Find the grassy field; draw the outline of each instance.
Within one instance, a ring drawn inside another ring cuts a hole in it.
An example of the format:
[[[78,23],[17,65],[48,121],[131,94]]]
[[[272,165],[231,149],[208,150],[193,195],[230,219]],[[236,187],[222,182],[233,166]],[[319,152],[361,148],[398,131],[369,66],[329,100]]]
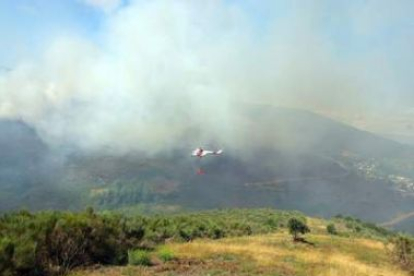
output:
[[[308,224],[313,232],[305,237],[312,244],[294,243],[286,230],[280,230],[271,234],[221,239],[221,240],[198,239],[187,243],[170,243],[162,247],[163,252],[168,251],[174,259],[164,262],[160,258],[159,251],[150,252],[153,266],[96,267],[74,272],[69,276],[141,276],[160,275],[166,276],[183,275],[189,276],[208,275],[212,276],[227,275],[269,275],[280,276],[284,275],[307,276],[409,276],[391,261],[389,254],[389,245],[377,239],[356,238],[339,236],[331,236],[326,233],[326,222],[318,219],[308,219]]]

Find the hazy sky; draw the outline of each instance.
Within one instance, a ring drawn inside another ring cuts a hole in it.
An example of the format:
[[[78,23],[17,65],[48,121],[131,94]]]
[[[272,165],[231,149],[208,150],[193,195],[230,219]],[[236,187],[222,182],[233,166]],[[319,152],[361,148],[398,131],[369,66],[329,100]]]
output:
[[[339,1],[316,1],[192,0],[173,1],[153,0],[1,0],[0,8],[0,116],[20,118],[36,126],[49,141],[75,141],[85,147],[98,147],[110,144],[116,147],[135,143],[139,138],[138,148],[148,147],[157,150],[165,147],[165,135],[172,136],[171,143],[180,139],[190,123],[214,125],[216,115],[228,123],[237,123],[232,109],[235,102],[254,102],[308,109],[335,117],[360,127],[378,132],[414,136],[414,0]],[[223,132],[222,127],[212,127],[214,136]],[[125,134],[121,140],[119,133]]]

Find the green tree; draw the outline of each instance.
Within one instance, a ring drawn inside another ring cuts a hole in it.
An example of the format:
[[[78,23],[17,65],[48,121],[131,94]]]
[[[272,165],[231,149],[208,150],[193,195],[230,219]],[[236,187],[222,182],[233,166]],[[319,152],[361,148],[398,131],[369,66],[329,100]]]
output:
[[[326,228],[328,233],[332,235],[337,235],[338,233],[334,224],[333,223],[329,223],[331,224],[328,224]]]
[[[310,232],[310,230],[306,223],[296,218],[290,218],[288,222],[289,233],[292,235],[294,241],[300,240],[299,239],[299,234],[305,234],[309,232]]]

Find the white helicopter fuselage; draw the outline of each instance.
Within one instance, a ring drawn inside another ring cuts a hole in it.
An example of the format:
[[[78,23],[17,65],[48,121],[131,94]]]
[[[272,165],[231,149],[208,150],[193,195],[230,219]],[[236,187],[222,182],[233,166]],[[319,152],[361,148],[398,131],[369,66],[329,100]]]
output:
[[[202,158],[200,157],[204,157],[208,155],[218,155],[222,154],[223,150],[213,151],[209,150],[205,150],[201,148],[197,148],[192,152],[192,156]]]

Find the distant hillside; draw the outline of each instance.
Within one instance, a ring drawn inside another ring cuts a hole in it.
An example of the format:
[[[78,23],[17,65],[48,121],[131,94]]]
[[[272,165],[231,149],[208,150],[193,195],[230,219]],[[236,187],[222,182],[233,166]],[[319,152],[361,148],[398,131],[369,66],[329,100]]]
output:
[[[59,164],[57,164],[48,147],[40,138],[34,129],[21,121],[7,120],[0,120],[0,150],[1,154],[0,163],[0,212],[3,211],[24,208],[34,210],[50,208],[69,208],[76,200],[71,193],[66,190],[61,190],[57,184],[61,177]]]
[[[414,212],[410,212],[410,213],[401,214],[390,220],[381,224],[382,227],[386,227],[390,229],[397,229],[401,231],[408,232],[414,232]]]
[[[240,110],[240,115],[246,123],[244,130],[244,134],[252,133],[256,134],[260,137],[253,136],[251,140],[252,144],[259,140],[272,141],[272,143],[265,143],[266,147],[270,144],[278,148],[286,148],[292,151],[308,151],[331,155],[341,154],[344,151],[352,152],[366,158],[375,157],[379,158],[384,157],[388,158],[392,157],[413,156],[414,150],[410,147],[365,131],[360,130],[345,124],[314,113],[309,111],[284,108],[277,108],[265,105],[245,105]]]
[[[0,120],[0,147],[1,155],[0,164],[1,168],[5,168],[5,167],[18,169],[22,167],[29,167],[38,164],[44,158],[47,153],[47,147],[37,135],[35,131],[22,121],[4,120]]]
[[[297,209],[308,214],[327,217],[338,214],[348,214],[379,223],[391,220],[400,214],[413,212],[414,179],[414,156],[412,148],[371,134],[307,111],[258,105],[241,106],[237,115],[240,122],[233,131],[241,138],[233,143],[214,141],[210,143],[225,146],[225,155],[215,158],[206,158],[200,162],[188,154],[197,142],[197,135],[189,135],[176,150],[150,158],[132,154],[120,156],[96,153],[92,155],[82,152],[74,151],[67,155],[64,164],[54,162],[53,155],[31,128],[21,122],[7,122],[3,128],[10,129],[0,133],[0,139],[8,164],[4,163],[0,166],[0,188],[4,199],[1,203],[0,210],[14,209],[26,206],[31,209],[60,208],[76,209],[86,205],[93,205],[98,208],[148,211],[155,210],[195,210],[234,207],[275,207],[285,209]],[[200,165],[207,172],[203,175],[194,174]]]
[[[411,161],[411,148],[306,111],[258,106],[243,110],[240,115],[245,122],[245,126],[241,131],[242,135],[251,138],[243,144],[243,154],[232,148],[225,148],[225,154],[217,158],[206,158],[200,162],[188,156],[188,152],[177,152],[171,155],[148,159],[133,155],[120,157],[108,156],[79,156],[71,161],[79,165],[78,175],[87,176],[89,185],[94,182],[91,195],[95,203],[102,208],[134,207],[138,204],[152,204],[168,206],[178,206],[185,209],[201,209],[223,207],[274,207],[286,209],[297,209],[311,215],[330,216],[340,213],[349,214],[378,222],[390,220],[398,213],[412,211],[414,207],[409,188],[403,193],[388,175],[409,173],[410,169],[404,169]],[[194,173],[201,164],[207,174],[201,176]]]

